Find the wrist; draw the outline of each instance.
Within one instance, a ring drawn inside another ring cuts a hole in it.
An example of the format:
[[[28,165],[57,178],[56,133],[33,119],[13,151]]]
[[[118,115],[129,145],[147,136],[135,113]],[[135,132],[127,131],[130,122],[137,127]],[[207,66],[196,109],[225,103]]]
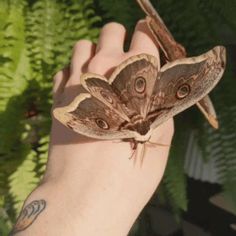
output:
[[[42,220],[50,221],[50,228],[57,225],[65,217],[71,220],[67,220],[69,229],[74,230],[73,234],[94,235],[127,235],[130,228],[142,209],[149,199],[159,183],[166,163],[166,159],[162,157],[162,162],[158,161],[158,156],[148,154],[149,160],[145,161],[141,167],[138,159],[135,166],[133,160],[128,160],[132,152],[129,143],[115,143],[111,141],[105,141],[106,145],[100,145],[104,141],[85,144],[75,144],[69,146],[70,153],[67,153],[67,148],[59,146],[54,146],[50,151],[49,161],[47,171],[42,185],[31,194],[30,199],[37,199],[42,198],[46,200],[47,206]],[[66,225],[58,227],[58,235],[64,230],[68,229]],[[71,235],[72,232],[65,231],[64,235]],[[148,152],[155,152],[155,149],[147,149]],[[110,147],[112,150],[111,154],[109,151]]]

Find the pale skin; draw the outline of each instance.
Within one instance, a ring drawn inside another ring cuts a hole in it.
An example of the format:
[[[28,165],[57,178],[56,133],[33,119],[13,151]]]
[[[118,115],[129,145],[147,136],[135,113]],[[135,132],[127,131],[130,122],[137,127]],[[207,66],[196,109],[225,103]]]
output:
[[[123,236],[127,235],[134,222],[157,188],[162,178],[166,165],[174,129],[172,119],[159,126],[153,134],[150,141],[167,145],[156,147],[147,147],[142,165],[140,165],[138,154],[136,163],[131,159],[132,151],[129,142],[104,141],[88,139],[77,134],[65,127],[53,118],[52,124],[49,157],[46,172],[42,182],[30,195],[25,202],[24,206],[35,200],[45,199],[46,206],[30,226],[14,235],[25,236],[31,235],[38,236],[69,236],[73,235],[100,236]],[[125,28],[117,23],[109,23],[102,28],[97,45],[87,40],[81,40],[76,43],[71,61],[71,67],[57,73],[54,78],[53,92],[54,96],[54,106],[70,103],[78,93],[79,79],[82,73],[91,72],[109,76],[113,68],[129,57],[142,53],[147,53],[159,58],[158,49],[144,21],[139,21],[136,27],[129,50],[124,52],[123,47],[125,35]]]

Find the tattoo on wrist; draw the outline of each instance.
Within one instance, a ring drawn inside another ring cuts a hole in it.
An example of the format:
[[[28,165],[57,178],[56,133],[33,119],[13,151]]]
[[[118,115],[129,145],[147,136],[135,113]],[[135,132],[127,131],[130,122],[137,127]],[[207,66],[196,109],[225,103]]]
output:
[[[37,200],[33,201],[24,207],[21,212],[12,230],[9,235],[10,236],[12,236],[23,230],[27,229],[36,219],[39,215],[46,207],[46,201],[42,199],[41,200]]]

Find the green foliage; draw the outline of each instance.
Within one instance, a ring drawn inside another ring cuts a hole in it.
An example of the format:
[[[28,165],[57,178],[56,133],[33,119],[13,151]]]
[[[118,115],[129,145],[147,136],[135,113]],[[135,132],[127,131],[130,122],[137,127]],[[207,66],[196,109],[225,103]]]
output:
[[[0,235],[6,235],[20,208],[24,199],[38,183],[45,169],[49,139],[52,80],[53,75],[68,64],[73,45],[78,39],[85,38],[96,41],[98,34],[98,26],[102,23],[113,20],[124,24],[131,34],[137,21],[145,16],[134,1],[118,0],[23,0],[1,0],[0,5],[0,144]],[[185,149],[187,145],[188,134],[192,128],[199,130],[199,144],[206,160],[213,158],[217,160],[218,171],[224,188],[226,197],[236,203],[236,194],[235,190],[236,180],[236,102],[235,91],[236,83],[232,73],[231,59],[228,58],[228,70],[223,80],[213,93],[213,100],[218,113],[221,126],[219,130],[215,131],[205,122],[198,112],[186,112],[177,119],[175,135],[160,195],[178,212],[187,209],[186,184],[184,170]],[[226,45],[232,44],[236,34],[236,4],[234,0],[194,0],[190,1],[161,0],[153,2],[158,11],[177,40],[184,45],[190,55],[197,55],[218,44]],[[183,121],[183,117],[190,117]],[[181,126],[184,121],[185,127]]]
[[[10,231],[12,224],[11,226],[11,222],[9,220],[4,208],[0,208],[0,235],[8,235],[6,234]]]
[[[178,116],[175,121],[176,126],[175,130],[175,134],[174,136],[167,167],[165,173],[163,181],[164,187],[164,193],[165,199],[167,199],[172,207],[177,212],[181,210],[187,211],[186,181],[186,177],[184,173],[184,163],[187,145],[182,145],[187,142],[189,135],[190,129],[186,128],[183,132],[181,125],[182,121]]]
[[[225,191],[225,195],[232,203],[232,204],[236,210],[236,193],[235,189],[236,183],[236,134],[236,98],[234,94],[234,89],[236,85],[235,77],[233,80],[233,75],[230,69],[230,63],[226,72],[225,78],[222,82],[222,86],[216,89],[217,96],[214,97],[214,104],[216,104],[216,108],[218,115],[220,126],[219,130],[214,130],[210,129],[206,123],[203,124],[201,132],[199,136],[200,142],[203,152],[204,156],[206,160],[211,159],[215,159],[217,164],[218,172]]]
[[[29,150],[26,154],[24,159],[21,164],[17,168],[15,172],[10,175],[8,179],[9,183],[9,192],[11,196],[14,200],[14,209],[18,215],[23,202],[26,198],[27,196],[32,190],[35,186],[38,181],[34,172],[35,164],[34,159],[36,158],[36,154],[34,150]]]
[[[63,68],[68,63],[71,54],[72,48],[76,41],[82,38],[86,38],[95,41],[99,30],[93,25],[99,21],[100,17],[96,16],[92,4],[92,0],[65,1],[47,0],[28,1],[16,0],[5,0],[0,2],[0,121],[1,125],[0,132],[0,194],[1,198],[0,213],[0,234],[5,236],[20,209],[25,198],[33,189],[38,183],[45,169],[48,148],[50,123],[50,110],[52,102],[51,96],[52,86],[52,78],[56,71]]]

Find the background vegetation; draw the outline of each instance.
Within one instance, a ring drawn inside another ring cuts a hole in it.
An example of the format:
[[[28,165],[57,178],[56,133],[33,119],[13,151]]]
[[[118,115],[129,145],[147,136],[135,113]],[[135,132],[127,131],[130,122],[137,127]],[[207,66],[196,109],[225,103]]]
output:
[[[126,25],[130,36],[136,21],[144,16],[134,0],[19,0],[0,0],[0,235],[6,235],[20,210],[23,201],[29,193],[38,183],[44,171],[47,155],[49,137],[52,78],[56,71],[64,67],[69,61],[73,45],[78,39],[85,38],[96,41],[101,26],[108,21],[114,20]],[[153,2],[176,39],[185,46],[189,55],[198,55],[218,44],[227,46],[228,57],[227,70],[222,81],[212,94],[213,99],[219,118],[221,128],[216,131],[209,126],[195,108],[178,116],[176,120],[176,132],[169,162],[159,194],[162,203],[172,207],[175,213],[187,210],[186,183],[186,177],[184,173],[184,160],[189,134],[193,129],[198,135],[199,145],[206,161],[213,158],[217,161],[217,170],[220,176],[223,190],[226,197],[236,204],[236,100],[235,92],[236,83],[232,56],[233,44],[236,34],[236,0],[178,0],[160,0]],[[182,127],[183,119],[186,125]],[[141,233],[137,229],[135,234]]]

